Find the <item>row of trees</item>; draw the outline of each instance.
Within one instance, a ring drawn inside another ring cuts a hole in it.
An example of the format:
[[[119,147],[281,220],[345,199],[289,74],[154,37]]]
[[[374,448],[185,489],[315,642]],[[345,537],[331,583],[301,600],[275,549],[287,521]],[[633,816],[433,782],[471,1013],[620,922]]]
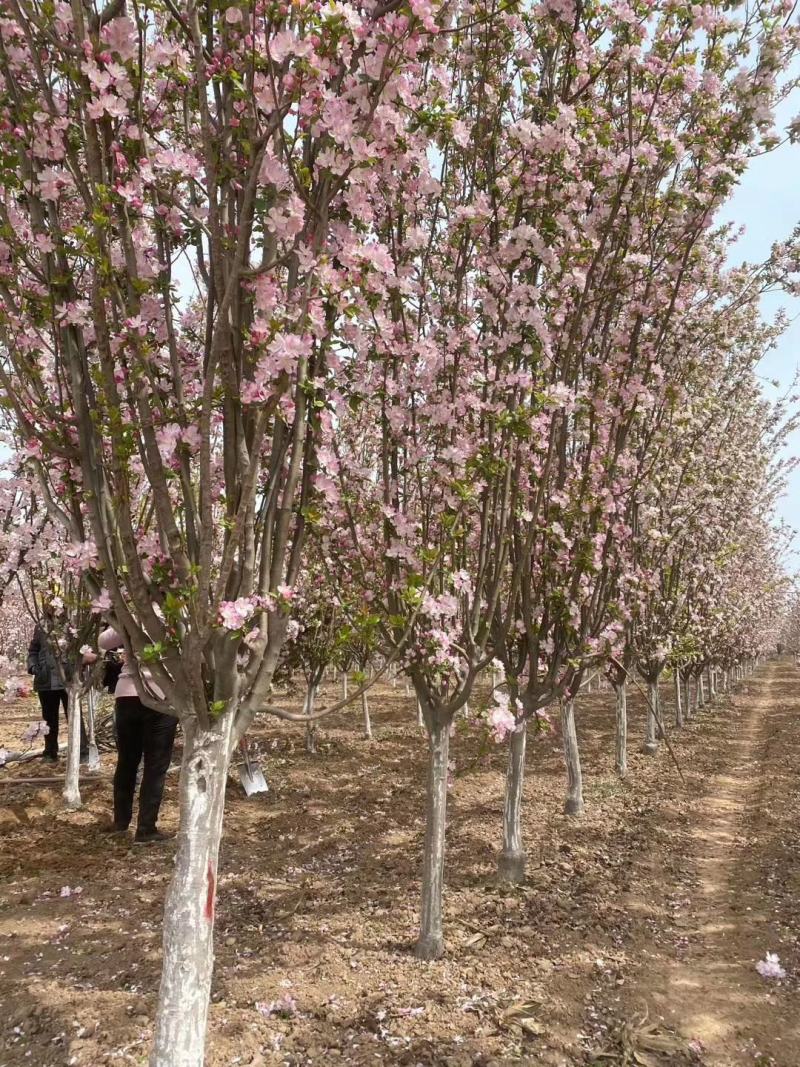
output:
[[[430,748],[419,957],[440,955],[450,727],[492,664],[496,681],[489,719],[510,740],[502,872],[523,877],[521,806],[527,726],[560,701],[571,777],[569,811],[581,810],[573,699],[588,671],[611,672],[623,739],[626,674],[636,667],[654,687],[666,666],[689,675],[712,663],[726,670],[768,645],[781,604],[780,538],[770,523],[780,476],[769,460],[791,422],[759,397],[754,367],[779,330],[759,320],[759,295],[792,279],[793,249],[780,247],[765,266],[728,269],[729,241],[713,219],[752,155],[776,144],[771,110],[785,92],[798,37],[785,2],[687,8],[671,1],[518,4],[401,2],[184,5],[73,0],[50,7],[0,0],[0,379],[15,477],[26,486],[9,505],[6,538],[30,537],[43,517],[76,566],[70,603],[83,619],[108,609],[133,662],[146,665],[184,728],[179,840],[164,922],[164,963],[151,1064],[194,1067],[202,1063],[213,958],[213,924],[227,769],[237,744],[260,712],[312,724],[337,706],[284,709],[270,695],[278,671],[305,668],[312,688],[327,641],[360,667],[352,699],[362,699],[368,663],[407,674],[418,700]],[[655,701],[647,746],[655,749],[659,726]]]

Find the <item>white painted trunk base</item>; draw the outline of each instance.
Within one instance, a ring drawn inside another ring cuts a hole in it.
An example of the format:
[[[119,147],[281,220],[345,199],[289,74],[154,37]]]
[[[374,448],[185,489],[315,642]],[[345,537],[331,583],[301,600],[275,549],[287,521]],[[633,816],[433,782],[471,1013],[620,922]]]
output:
[[[658,682],[651,681],[648,686],[648,703],[644,744],[642,749],[645,754],[652,755],[658,753],[658,723],[657,719],[659,710]]]
[[[441,957],[444,951],[444,942],[442,920],[442,907],[446,829],[447,786],[449,749],[449,722],[442,723],[437,721],[429,730],[429,764],[427,789],[426,822],[422,875],[420,932],[415,948],[415,954],[419,959],[430,960]],[[431,714],[429,721],[434,721]]]
[[[567,772],[567,790],[564,808],[564,813],[571,816],[583,814],[584,806],[582,787],[582,774],[578,742],[575,721],[575,700],[565,700],[562,704],[561,710],[563,742],[566,768]]]
[[[62,794],[66,810],[78,810],[82,805],[79,785],[80,771],[81,711],[77,693],[77,689],[71,685],[68,689],[68,733],[65,782]],[[61,709],[60,705],[58,711],[60,716]]]
[[[618,777],[625,778],[627,774],[627,686],[625,681],[614,686],[616,701],[615,757],[615,769]]]
[[[163,964],[150,1067],[203,1067],[205,1060],[205,1042],[214,957],[213,938],[219,853],[233,716],[225,716],[218,725],[219,732],[203,732],[191,725],[185,727],[183,760],[179,784],[180,820],[174,871],[165,902],[163,937]]]
[[[527,724],[523,722],[520,729],[512,733],[510,738],[505,787],[503,826],[503,845],[498,862],[498,874],[502,881],[518,884],[524,882],[526,857],[522,836],[521,815],[524,783],[527,731]]]
[[[675,716],[675,721],[676,727],[682,727],[684,724],[684,716],[682,700],[682,692],[681,675],[680,670],[676,668],[674,672]]]
[[[362,708],[364,719],[364,724],[365,738],[369,740],[373,737],[368,699],[367,692],[363,692],[361,697],[362,703]]]

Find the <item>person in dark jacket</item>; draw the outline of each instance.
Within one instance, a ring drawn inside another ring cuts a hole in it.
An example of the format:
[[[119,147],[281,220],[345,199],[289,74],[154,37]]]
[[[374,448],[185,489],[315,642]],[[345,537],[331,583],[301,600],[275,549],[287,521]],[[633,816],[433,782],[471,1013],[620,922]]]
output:
[[[65,717],[68,717],[68,696],[61,669],[53,652],[45,629],[37,623],[28,651],[27,664],[28,673],[33,676],[33,685],[39,699],[42,717],[49,729],[45,739],[43,758],[51,762],[56,762],[58,758],[58,740],[60,709],[63,705]],[[88,739],[83,721],[81,718],[81,738],[80,753],[81,761],[88,760]]]
[[[113,822],[106,828],[107,832],[119,834],[126,833],[132,820],[137,773],[141,763],[143,770],[139,791],[138,818],[134,841],[140,844],[164,841],[171,835],[160,832],[156,824],[163,796],[167,771],[169,767],[178,723],[177,717],[151,708],[140,699],[136,686],[134,671],[123,650],[121,651],[121,671],[115,681],[115,736],[118,754],[113,786],[114,808]],[[113,627],[109,627],[99,635],[99,647],[105,653],[122,650],[122,638]],[[163,695],[155,684],[146,668],[140,668],[141,680],[156,700],[163,700]]]

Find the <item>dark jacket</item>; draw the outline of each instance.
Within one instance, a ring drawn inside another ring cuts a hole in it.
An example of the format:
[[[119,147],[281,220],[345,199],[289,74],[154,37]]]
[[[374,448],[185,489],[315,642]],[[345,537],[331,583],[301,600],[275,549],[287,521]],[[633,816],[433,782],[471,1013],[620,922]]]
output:
[[[28,650],[27,665],[28,673],[33,676],[34,690],[38,692],[60,690],[65,688],[61,672],[57,661],[52,651],[46,632],[37,624]]]

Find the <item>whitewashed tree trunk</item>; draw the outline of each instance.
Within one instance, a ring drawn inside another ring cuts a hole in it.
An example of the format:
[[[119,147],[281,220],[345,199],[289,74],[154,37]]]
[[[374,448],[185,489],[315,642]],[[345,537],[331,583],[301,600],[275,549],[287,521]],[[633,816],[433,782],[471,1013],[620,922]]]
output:
[[[696,680],[697,704],[698,710],[704,707],[706,703],[706,697],[704,683],[703,672],[701,671]]]
[[[372,731],[367,691],[363,692],[361,698],[364,721],[365,739],[372,739]]]
[[[96,739],[95,724],[96,694],[94,689],[90,688],[87,695],[87,731],[88,753],[88,769],[94,771],[99,769],[101,763]]]
[[[675,706],[675,723],[678,728],[684,726],[684,716],[682,700],[682,683],[680,669],[676,667],[674,670],[674,684]]]
[[[526,753],[527,726],[524,721],[518,730],[512,733],[510,739],[505,788],[503,827],[503,847],[498,860],[498,871],[500,880],[511,883],[520,884],[524,882],[526,856],[523,845],[521,819]]]
[[[205,1040],[213,965],[213,936],[219,852],[233,717],[226,714],[219,723],[216,731],[202,731],[192,722],[184,726],[184,752],[179,782],[180,820],[174,873],[166,896],[163,929],[163,964],[150,1067],[203,1067],[205,1060]]]
[[[418,698],[417,703],[417,725],[420,727],[424,727],[425,725],[421,704]]]
[[[615,769],[618,777],[625,778],[627,774],[627,686],[624,679],[622,682],[614,685],[616,704],[615,758]]]
[[[717,670],[713,667],[709,667],[709,690],[711,701],[715,700],[718,694],[717,690],[718,676]]]
[[[658,681],[649,681],[648,688],[648,703],[646,719],[645,739],[643,746],[643,753],[651,755],[656,754],[658,750],[658,737],[659,733],[658,722],[659,700]]]
[[[348,675],[346,670],[343,670],[341,678],[342,694],[342,699],[347,701],[348,695]]]
[[[426,822],[422,875],[420,932],[415,948],[415,955],[424,961],[440,958],[444,951],[442,912],[446,827],[447,790],[450,724],[446,722],[442,723],[431,714],[428,718],[429,758],[427,791]]]
[[[573,699],[562,701],[561,711],[563,744],[567,774],[567,791],[564,808],[564,813],[568,815],[580,815],[584,809],[582,786],[582,775],[578,742],[575,721],[575,703]]]
[[[79,785],[80,769],[81,722],[81,710],[76,685],[69,685],[67,689],[68,699],[68,733],[65,782],[63,792],[64,805],[67,810],[78,810],[82,805]],[[61,715],[61,706],[59,705],[57,714]]]
[[[690,721],[693,717],[692,693],[691,684],[691,672],[686,670],[683,676],[684,698],[685,720]]]

